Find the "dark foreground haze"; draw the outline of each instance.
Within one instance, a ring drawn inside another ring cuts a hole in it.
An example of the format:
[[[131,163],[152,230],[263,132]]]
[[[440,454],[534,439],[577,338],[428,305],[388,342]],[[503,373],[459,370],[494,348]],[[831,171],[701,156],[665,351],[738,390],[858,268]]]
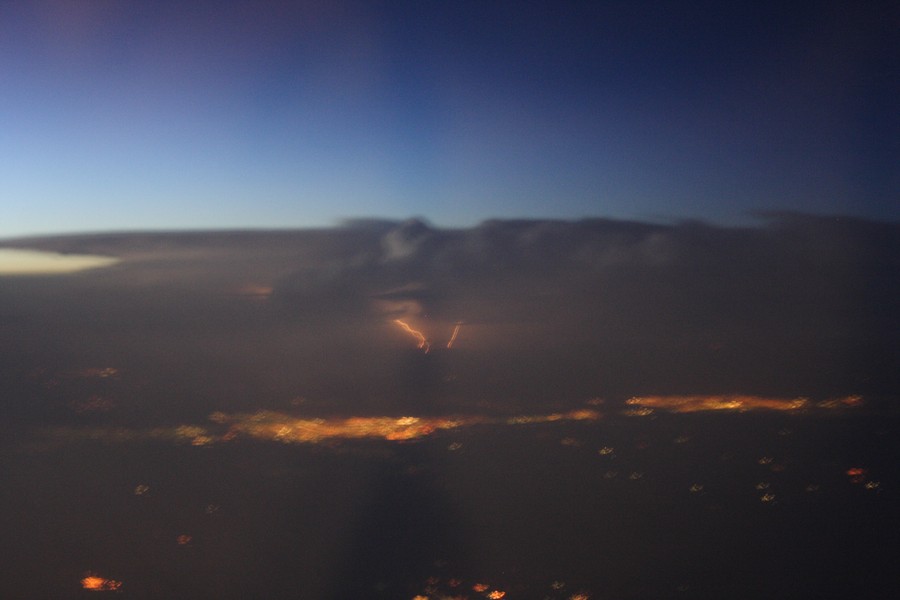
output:
[[[410,599],[891,598],[900,593],[900,495],[898,274],[900,226],[891,223],[785,214],[769,216],[756,228],[721,228],[694,222],[671,226],[619,221],[495,221],[468,230],[440,230],[421,222],[358,221],[328,231],[110,234],[7,240],[3,246],[116,257],[115,265],[68,274],[0,276],[0,454],[3,598],[387,598]]]

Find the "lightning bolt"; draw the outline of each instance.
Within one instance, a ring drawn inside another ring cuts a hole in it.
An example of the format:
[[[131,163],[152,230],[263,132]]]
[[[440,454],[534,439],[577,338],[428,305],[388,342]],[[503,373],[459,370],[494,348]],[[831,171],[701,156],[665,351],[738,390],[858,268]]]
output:
[[[451,336],[446,346],[449,350],[451,348],[457,337],[462,323],[458,321],[455,326]]]
[[[396,319],[393,321],[405,331],[414,337],[415,337],[418,343],[417,347],[424,350],[427,353],[430,349],[430,344],[421,332],[412,328],[408,323],[400,319]]]

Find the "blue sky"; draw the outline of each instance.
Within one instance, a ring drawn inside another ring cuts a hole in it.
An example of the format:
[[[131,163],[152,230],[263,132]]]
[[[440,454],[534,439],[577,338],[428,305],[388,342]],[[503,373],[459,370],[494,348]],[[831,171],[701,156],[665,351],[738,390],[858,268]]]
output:
[[[889,76],[897,55],[889,3],[781,2],[749,2],[212,2],[39,1],[0,4],[0,236],[72,231],[319,226],[354,217],[425,217],[437,225],[462,226],[493,218],[601,216],[658,220],[690,218],[733,224],[756,210],[785,210],[898,219],[897,83]]]

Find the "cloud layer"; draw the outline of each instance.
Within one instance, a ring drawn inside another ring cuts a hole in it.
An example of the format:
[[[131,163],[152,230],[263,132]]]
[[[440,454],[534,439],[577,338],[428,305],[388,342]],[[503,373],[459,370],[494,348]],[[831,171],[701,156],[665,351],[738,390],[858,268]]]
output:
[[[845,218],[770,214],[756,228],[723,228],[695,222],[667,225],[607,220],[561,221],[490,221],[472,229],[444,230],[418,220],[354,222],[335,229],[288,232],[157,233],[60,237],[9,241],[5,245],[121,257],[115,266],[73,276],[0,280],[0,324],[3,328],[4,384],[36,406],[53,406],[52,391],[21,388],[28,374],[38,370],[114,366],[130,374],[129,402],[117,404],[119,413],[146,418],[151,400],[156,415],[172,410],[202,419],[212,410],[282,409],[300,396],[306,411],[333,414],[438,414],[476,412],[486,406],[497,412],[569,408],[597,395],[620,401],[641,394],[752,394],[826,398],[858,393],[875,403],[891,401],[898,388],[898,225]]]

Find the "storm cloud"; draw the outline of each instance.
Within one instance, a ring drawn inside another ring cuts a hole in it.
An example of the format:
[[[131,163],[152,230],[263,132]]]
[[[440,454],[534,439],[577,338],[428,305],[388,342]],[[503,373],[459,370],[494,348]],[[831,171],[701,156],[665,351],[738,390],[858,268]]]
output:
[[[598,219],[578,221],[490,221],[470,229],[438,229],[420,220],[356,222],[332,229],[266,232],[132,233],[7,240],[5,246],[120,257],[114,266],[69,276],[0,278],[0,317],[3,328],[4,381],[18,386],[27,372],[62,364],[113,365],[142,373],[143,389],[132,395],[134,417],[146,418],[139,397],[203,416],[212,410],[279,408],[300,396],[309,410],[326,413],[427,411],[448,413],[484,404],[534,410],[573,406],[595,395],[621,402],[632,395],[654,393],[726,393],[831,396],[862,393],[874,402],[887,402],[898,384],[898,224],[839,217],[765,214],[757,227],[725,228],[695,221],[668,225]],[[405,321],[428,341],[428,354],[396,322]],[[452,351],[445,348],[454,331],[457,335]]]

